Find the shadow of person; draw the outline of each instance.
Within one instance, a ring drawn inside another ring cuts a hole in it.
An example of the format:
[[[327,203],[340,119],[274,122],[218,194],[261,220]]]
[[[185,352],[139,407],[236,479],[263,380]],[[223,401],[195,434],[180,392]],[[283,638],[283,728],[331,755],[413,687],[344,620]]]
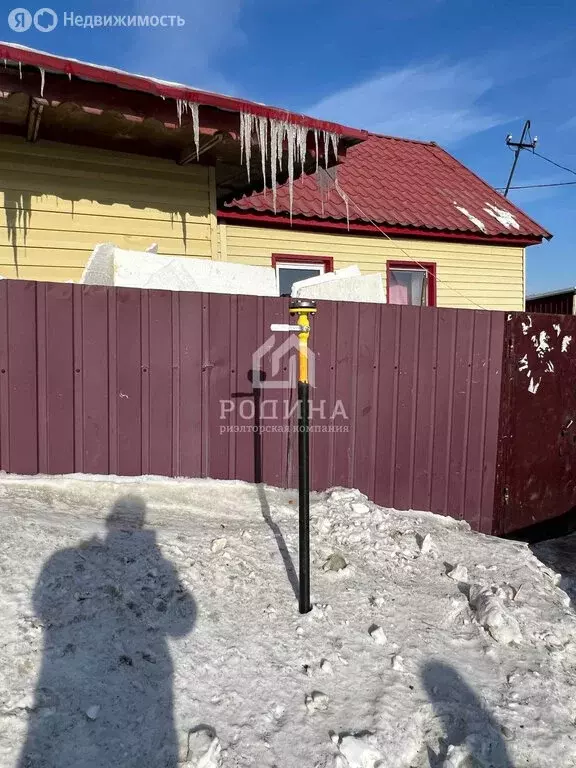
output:
[[[153,531],[144,529],[146,505],[138,496],[125,496],[116,502],[107,519],[107,536],[103,539],[95,537],[75,547],[58,551],[45,563],[33,595],[34,611],[44,626],[43,657],[19,768],[112,768],[177,768],[178,746],[173,715],[173,667],[166,637],[182,637],[193,629],[196,609],[192,595],[184,588],[173,565],[162,556]]]
[[[476,694],[467,684],[453,667],[438,661],[429,661],[423,667],[421,673],[423,684],[443,729],[445,738],[441,743],[440,753],[436,754],[429,748],[429,760],[431,768],[439,768],[448,764],[471,766],[482,768],[513,768],[499,725]],[[450,746],[463,749],[462,762],[457,759],[455,754],[453,761],[446,762]]]

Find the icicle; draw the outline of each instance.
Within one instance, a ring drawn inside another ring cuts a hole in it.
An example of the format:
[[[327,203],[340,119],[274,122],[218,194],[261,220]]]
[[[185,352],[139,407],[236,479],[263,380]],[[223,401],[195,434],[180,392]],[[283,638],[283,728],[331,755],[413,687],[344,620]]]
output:
[[[73,80],[72,79],[72,75],[70,71],[68,74],[69,81]]]
[[[324,207],[330,196],[330,192],[334,186],[334,179],[331,170],[327,170],[320,166],[316,178],[317,186],[320,193],[322,216],[324,216],[325,211]]]
[[[41,79],[40,96],[42,97],[44,96],[45,78],[45,70],[41,67],[39,68]]]
[[[297,154],[300,165],[300,174],[301,182],[304,183],[304,176],[307,147],[307,141],[308,129],[304,126],[298,126],[297,131]]]
[[[240,165],[242,165],[244,158],[245,131],[245,113],[240,111],[240,137],[239,135],[240,141]]]
[[[318,172],[319,166],[319,133],[317,128],[314,129],[315,150],[316,160],[315,159],[316,169],[316,173]]]
[[[294,175],[295,153],[297,133],[296,125],[291,124],[286,124],[286,132],[288,148],[288,156],[287,160],[288,164],[289,205],[290,221],[292,221],[293,203],[293,189]]]
[[[21,81],[23,76],[22,73],[22,63],[20,61],[18,62],[19,70],[20,79]]]
[[[337,164],[338,158],[338,143],[339,139],[338,135],[332,132],[328,134],[333,147],[334,155],[334,159]]]
[[[273,209],[276,214],[277,200],[277,181],[278,159],[278,135],[280,126],[279,122],[273,119],[270,119],[270,171],[273,202]]]
[[[194,140],[196,149],[197,161],[199,160],[200,148],[200,139],[199,116],[199,104],[196,102],[188,103],[188,106],[190,110],[192,118]]]
[[[337,192],[343,201],[345,205],[346,213],[347,229],[349,232],[350,221],[349,206],[349,202],[347,194],[342,190],[338,181],[336,168],[335,167],[334,184],[335,188]]]
[[[199,159],[199,107],[198,103],[180,99],[176,99],[176,106],[179,126],[182,127],[182,116],[188,112],[191,114],[193,127],[193,133],[196,150],[197,160]]]
[[[240,133],[241,155],[241,163],[244,158],[247,170],[248,181],[250,181],[251,157],[251,148],[253,125],[255,118],[251,113],[241,112],[240,115]]]
[[[266,187],[266,163],[268,152],[268,119],[265,117],[259,117],[257,124],[257,134],[261,158],[264,197],[266,197],[267,188]]]
[[[329,147],[329,143],[328,132],[324,130],[323,133],[324,155],[324,160],[325,168],[328,169],[328,161]]]

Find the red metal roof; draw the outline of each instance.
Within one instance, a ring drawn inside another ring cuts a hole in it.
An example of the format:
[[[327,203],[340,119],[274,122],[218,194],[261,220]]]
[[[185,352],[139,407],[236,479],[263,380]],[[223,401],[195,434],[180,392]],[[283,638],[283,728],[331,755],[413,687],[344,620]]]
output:
[[[234,112],[248,112],[255,115],[302,125],[339,134],[351,138],[364,140],[369,134],[365,131],[317,119],[259,103],[196,89],[188,86],[130,73],[113,68],[84,62],[33,49],[17,44],[0,41],[0,60],[13,61],[26,65],[35,66],[46,71],[58,72],[84,79],[116,86],[129,90],[143,92],[165,98],[195,102]]]
[[[372,134],[366,141],[349,149],[345,160],[337,169],[338,184],[326,188],[327,174],[319,182],[318,175],[303,177],[294,184],[293,216],[299,218],[302,224],[321,226],[341,226],[347,219],[347,207],[337,187],[348,197],[350,229],[373,230],[370,220],[389,231],[410,233],[418,232],[462,234],[466,238],[497,240],[512,239],[532,242],[551,237],[549,233],[447,152],[435,144]],[[272,196],[269,191],[251,194],[231,203],[221,211],[222,216],[236,219],[261,218],[271,222]],[[277,213],[284,219],[289,211],[289,187],[284,185],[277,190]]]

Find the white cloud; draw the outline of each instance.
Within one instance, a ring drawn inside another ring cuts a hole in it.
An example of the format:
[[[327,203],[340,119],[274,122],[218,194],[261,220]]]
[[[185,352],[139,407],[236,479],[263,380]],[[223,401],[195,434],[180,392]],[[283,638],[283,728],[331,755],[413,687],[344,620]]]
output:
[[[305,111],[320,118],[364,128],[378,133],[436,141],[443,143],[453,142],[503,123],[507,120],[480,105],[481,99],[494,87],[494,80],[470,64],[447,65],[436,61],[389,72],[331,95]]]
[[[165,13],[182,17],[186,21],[183,27],[155,28],[140,28],[137,36],[132,38],[132,47],[125,52],[122,66],[128,70],[186,84],[201,89],[230,94],[235,91],[235,86],[218,72],[218,58],[223,52],[246,42],[239,26],[239,18],[244,0],[197,0],[193,3],[188,0],[172,0],[166,8]],[[159,15],[159,0],[134,0],[133,14],[146,15]]]

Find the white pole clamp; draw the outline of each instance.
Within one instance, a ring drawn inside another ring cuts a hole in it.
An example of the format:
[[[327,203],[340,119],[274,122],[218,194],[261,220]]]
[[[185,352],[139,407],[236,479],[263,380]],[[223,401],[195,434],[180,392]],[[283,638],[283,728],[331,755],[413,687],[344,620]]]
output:
[[[310,332],[310,326],[306,326],[285,324],[271,324],[270,329],[273,332],[289,332],[293,331],[298,332]]]

